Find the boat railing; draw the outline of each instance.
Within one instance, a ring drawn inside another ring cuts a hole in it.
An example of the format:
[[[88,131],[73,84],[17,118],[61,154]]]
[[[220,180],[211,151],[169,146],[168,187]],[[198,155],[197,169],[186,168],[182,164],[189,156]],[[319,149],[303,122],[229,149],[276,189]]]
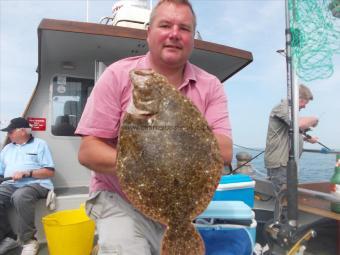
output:
[[[146,30],[149,25],[149,21],[151,10],[145,7],[129,5],[121,5],[113,9],[113,13],[112,16],[104,16],[99,20],[99,24],[128,27]],[[198,40],[203,40],[203,38],[197,29],[195,32],[194,38]]]
[[[102,17],[99,23],[101,24],[117,26],[131,27],[132,28],[146,29],[149,23],[142,22],[129,19],[121,19],[115,23],[114,22],[114,18],[110,17]],[[112,24],[109,23],[111,22]]]
[[[303,188],[298,188],[299,195],[300,194],[302,194],[310,196],[316,198],[321,199],[332,202],[340,203],[340,197],[338,197],[330,193],[320,192],[320,191]]]
[[[106,17],[102,17],[99,22],[99,24],[103,24],[108,25],[110,21],[111,22],[112,22],[114,18],[115,17],[104,16]]]

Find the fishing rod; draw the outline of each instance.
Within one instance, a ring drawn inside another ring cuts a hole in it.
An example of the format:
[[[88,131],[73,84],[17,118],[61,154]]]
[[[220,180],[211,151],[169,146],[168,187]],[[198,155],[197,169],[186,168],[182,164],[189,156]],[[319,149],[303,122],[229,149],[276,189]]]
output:
[[[229,174],[232,174],[236,172],[236,170],[237,170],[246,165],[253,160],[265,152],[265,150],[262,151],[255,156],[250,159],[241,165],[236,168],[237,169],[232,169]]]
[[[265,150],[263,150],[255,156],[250,159],[241,165],[234,169],[231,169],[230,173],[228,174],[232,174],[236,172],[237,170],[246,165],[250,162],[255,159],[259,156],[265,152]],[[325,153],[329,153],[334,151],[322,143],[318,141],[315,143],[317,143],[326,149]],[[304,131],[300,130],[300,131],[307,139],[311,139],[313,137],[308,134],[305,132],[310,131],[310,129],[308,129]],[[310,150],[304,149],[304,151],[310,152]],[[242,147],[248,149],[250,149],[242,146],[237,145],[237,146]],[[313,150],[312,152],[314,152]]]
[[[250,159],[241,165],[234,169],[231,168],[231,166],[229,166],[231,170],[229,174],[232,174],[236,172],[237,170],[246,165],[253,160],[265,152],[265,150],[263,150],[255,156]],[[310,139],[313,137],[306,133],[312,130],[309,128],[305,130],[300,129],[300,132],[305,138]],[[325,153],[328,153],[333,151],[333,150],[329,148],[329,147],[318,141],[315,142],[317,143],[326,149]],[[249,149],[249,148],[242,146],[234,144],[236,146],[250,150]],[[305,149],[304,149],[304,151],[309,151]]]
[[[310,139],[313,137],[306,133],[309,131],[311,131],[311,129],[307,128],[309,129],[304,130],[300,130],[301,134],[304,135],[305,138]],[[326,149],[330,151],[332,151],[332,149],[331,149],[322,143],[318,141],[315,142],[317,143]]]

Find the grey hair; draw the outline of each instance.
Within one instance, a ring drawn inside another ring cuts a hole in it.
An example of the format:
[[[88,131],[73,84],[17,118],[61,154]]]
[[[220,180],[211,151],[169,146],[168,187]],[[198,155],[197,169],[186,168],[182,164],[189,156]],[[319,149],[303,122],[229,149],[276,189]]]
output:
[[[165,3],[169,3],[182,4],[188,6],[193,15],[194,20],[193,21],[194,29],[193,33],[196,29],[196,24],[197,26],[196,19],[196,15],[193,9],[192,4],[188,1],[190,0],[159,0],[159,1],[156,6],[152,9],[150,16],[149,22],[149,26],[151,25],[155,17],[156,13],[157,10],[159,6]]]
[[[299,98],[302,99],[309,100],[307,101],[313,100],[313,95],[311,91],[308,87],[303,84],[300,84],[299,89]]]

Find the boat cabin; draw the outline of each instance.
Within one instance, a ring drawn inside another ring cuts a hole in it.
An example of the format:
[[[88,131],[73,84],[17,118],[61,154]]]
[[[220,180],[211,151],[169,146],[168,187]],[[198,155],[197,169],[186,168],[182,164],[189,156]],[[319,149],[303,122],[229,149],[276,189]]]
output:
[[[116,12],[113,17],[114,24],[100,24],[60,20],[43,19],[38,28],[38,82],[23,115],[32,124],[33,136],[44,139],[49,145],[55,162],[56,172],[53,181],[57,197],[56,210],[62,210],[72,208],[76,208],[88,198],[88,189],[91,172],[80,164],[77,156],[81,138],[73,135],[82,114],[84,107],[97,79],[108,65],[122,58],[144,54],[149,50],[146,41],[146,30],[133,28],[136,24],[120,17]],[[195,40],[195,48],[191,57],[190,61],[198,66],[215,75],[223,82],[252,62],[252,54],[244,50],[200,40]],[[50,212],[45,206],[45,201],[41,201],[37,209],[36,220],[38,227],[38,237],[40,241],[45,241],[41,223],[41,218]],[[133,27],[125,27],[128,23]],[[124,10],[124,6],[119,9]]]

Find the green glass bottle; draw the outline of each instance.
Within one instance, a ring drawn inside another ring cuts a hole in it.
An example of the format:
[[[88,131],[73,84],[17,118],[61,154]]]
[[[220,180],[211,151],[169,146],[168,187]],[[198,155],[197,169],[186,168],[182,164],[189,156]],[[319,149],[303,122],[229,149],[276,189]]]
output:
[[[337,154],[336,159],[336,164],[335,168],[334,173],[330,181],[331,185],[331,194],[335,195],[336,197],[340,198],[340,154]],[[340,203],[334,202],[332,202],[331,205],[331,209],[333,212],[340,213]]]

